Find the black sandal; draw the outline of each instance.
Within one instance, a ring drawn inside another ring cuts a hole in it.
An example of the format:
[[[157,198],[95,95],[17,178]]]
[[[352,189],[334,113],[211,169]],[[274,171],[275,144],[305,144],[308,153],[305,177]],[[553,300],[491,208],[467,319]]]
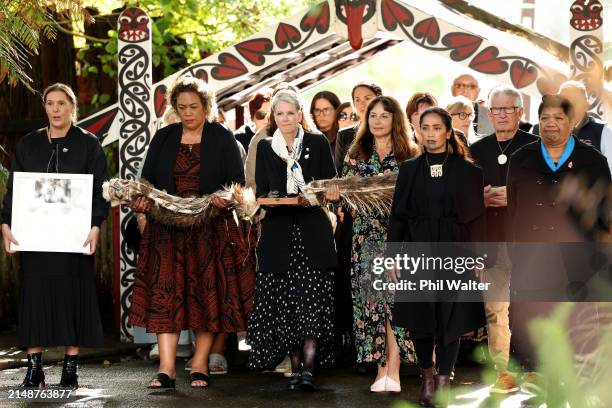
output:
[[[207,375],[203,373],[199,372],[192,372],[190,375],[190,382],[191,388],[207,388],[210,384],[210,377]],[[196,381],[202,381],[206,382],[206,385],[202,385],[194,386],[192,383]]]
[[[158,373],[149,381],[149,386],[148,384],[147,388],[154,389],[174,389],[175,387],[175,379],[170,379],[170,378],[167,374],[163,373]],[[158,381],[160,385],[152,385],[150,384],[154,381]]]

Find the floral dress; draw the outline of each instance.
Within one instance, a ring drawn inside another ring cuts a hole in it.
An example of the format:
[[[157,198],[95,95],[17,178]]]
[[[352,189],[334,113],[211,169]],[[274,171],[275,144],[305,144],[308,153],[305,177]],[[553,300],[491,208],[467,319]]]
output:
[[[371,261],[374,253],[382,253],[384,244],[387,237],[388,217],[373,213],[356,213],[354,217],[352,244],[351,267],[351,285],[353,304],[353,318],[357,356],[357,362],[370,362],[385,363],[386,323],[387,317],[392,323],[391,307],[383,292],[375,292],[371,290],[374,275],[368,271],[367,265],[372,265]],[[399,171],[399,167],[391,153],[381,161],[375,150],[367,162],[346,156],[343,167],[342,177],[353,176],[370,177]],[[403,328],[392,326],[400,351],[400,356],[403,362],[416,363],[416,356],[412,342],[407,331]]]

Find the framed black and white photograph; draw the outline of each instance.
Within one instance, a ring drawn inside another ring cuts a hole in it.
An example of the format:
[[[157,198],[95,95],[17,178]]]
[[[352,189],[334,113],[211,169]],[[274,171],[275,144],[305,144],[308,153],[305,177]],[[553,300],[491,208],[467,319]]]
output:
[[[19,245],[11,244],[13,249],[19,251],[37,251],[85,253],[89,251],[89,246],[85,247],[83,245],[91,228],[91,217],[93,182],[93,176],[89,174],[63,174],[47,173],[15,172],[13,183],[12,231]]]

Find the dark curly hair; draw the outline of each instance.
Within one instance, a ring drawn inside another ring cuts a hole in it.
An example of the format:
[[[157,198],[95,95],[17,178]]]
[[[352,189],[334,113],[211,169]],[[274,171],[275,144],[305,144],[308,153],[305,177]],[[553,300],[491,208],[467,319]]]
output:
[[[191,76],[184,76],[176,80],[169,92],[168,100],[174,110],[178,112],[177,105],[178,96],[182,93],[190,92],[198,95],[206,113],[206,120],[209,122],[215,122],[217,119],[217,109],[214,92],[205,81]]]

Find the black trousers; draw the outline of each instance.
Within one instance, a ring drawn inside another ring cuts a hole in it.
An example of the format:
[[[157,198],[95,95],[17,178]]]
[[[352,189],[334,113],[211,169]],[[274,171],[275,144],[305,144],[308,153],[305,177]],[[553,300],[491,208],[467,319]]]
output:
[[[449,343],[445,344],[442,338],[431,338],[419,338],[413,339],[413,342],[417,356],[420,368],[425,369],[432,368],[434,364],[433,359],[434,346],[435,348],[436,358],[436,362],[438,366],[438,375],[450,375],[456,362],[459,349],[460,340],[458,339]]]

